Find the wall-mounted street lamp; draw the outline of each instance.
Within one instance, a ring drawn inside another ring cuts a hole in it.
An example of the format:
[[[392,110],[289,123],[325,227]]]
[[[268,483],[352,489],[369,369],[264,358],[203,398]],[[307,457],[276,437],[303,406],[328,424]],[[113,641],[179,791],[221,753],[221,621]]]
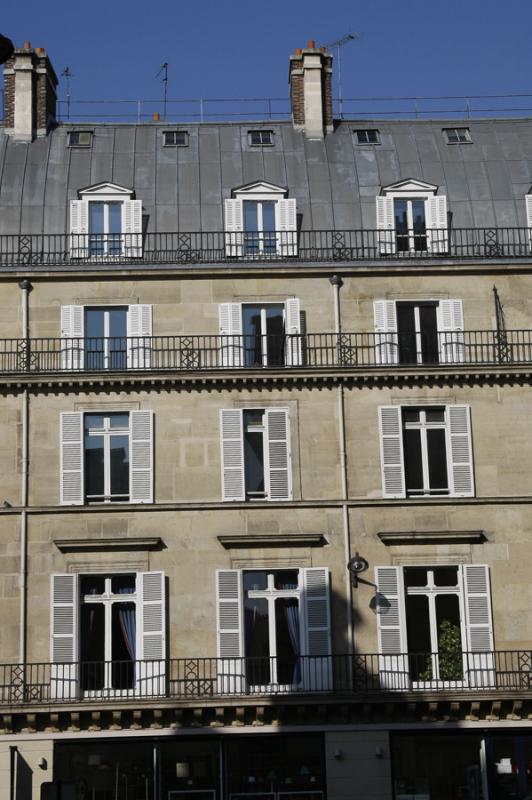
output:
[[[354,557],[350,559],[347,565],[349,571],[351,575],[351,580],[352,586],[356,588],[358,585],[358,581],[360,574],[366,571],[369,567],[368,561],[357,552],[356,552]]]

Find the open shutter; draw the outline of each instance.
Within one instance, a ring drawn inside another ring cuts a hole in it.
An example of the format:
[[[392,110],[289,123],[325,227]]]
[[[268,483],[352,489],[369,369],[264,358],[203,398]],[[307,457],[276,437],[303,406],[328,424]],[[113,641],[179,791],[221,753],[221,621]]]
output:
[[[428,239],[428,248],[430,252],[436,254],[447,253],[449,248],[448,233],[447,199],[445,195],[434,196],[428,197],[426,201],[426,224]]]
[[[286,366],[302,366],[301,314],[299,298],[289,298],[285,304],[285,324],[286,346]]]
[[[376,196],[376,216],[378,235],[378,248],[381,255],[393,254],[396,250],[394,204],[393,198],[385,196]]]
[[[61,369],[66,370],[79,370],[84,368],[84,307],[80,305],[67,305],[61,307]]]
[[[375,364],[397,364],[399,360],[397,314],[395,301],[383,300],[375,300],[374,305],[375,354]]]
[[[129,369],[149,369],[151,365],[152,310],[152,306],[148,304],[136,304],[129,306],[127,317],[127,365]]]
[[[245,662],[243,656],[243,614],[242,579],[240,570],[217,570],[217,656],[218,692],[223,695],[228,694],[241,694],[245,688]]]
[[[489,567],[484,565],[468,565],[461,566],[465,620],[466,647],[465,664],[468,683],[470,687],[495,687],[495,676],[493,630],[490,589]]]
[[[78,618],[78,574],[56,574],[51,576],[51,652],[50,656],[51,666],[51,681],[50,692],[53,699],[76,699],[79,691]]]
[[[122,207],[123,231],[123,237],[124,245],[123,250],[125,258],[138,258],[142,257],[142,200],[125,200]]]
[[[530,249],[532,250],[532,194],[528,194],[525,196],[526,204],[526,213],[528,232],[528,240]]]
[[[130,503],[153,503],[153,411],[130,411]]]
[[[401,411],[401,406],[381,406],[379,410],[379,425],[383,497],[388,498],[403,498],[406,494]]]
[[[449,474],[451,483],[450,490],[453,496],[469,497],[474,495],[474,482],[470,416],[470,408],[466,405],[449,405],[446,407],[447,425]]]
[[[87,258],[89,254],[89,236],[89,216],[88,201],[84,200],[72,200],[70,203],[70,254],[72,258]]]
[[[84,461],[83,444],[83,412],[62,412],[60,416],[60,449],[61,455],[60,474],[60,504],[65,505],[82,505],[84,501],[84,486],[83,465]]]
[[[243,254],[244,229],[243,206],[243,201],[239,199],[225,199],[225,242],[226,256],[231,257],[241,257]]]
[[[241,367],[244,363],[244,340],[242,334],[242,308],[240,303],[223,303],[219,305],[219,328],[221,340],[220,355],[220,365],[224,367]]]
[[[440,300],[437,310],[438,335],[439,339],[439,355],[441,363],[461,363],[465,360],[464,347],[464,322],[462,301],[458,299]]]
[[[138,573],[136,581],[137,599],[136,685],[134,690],[139,696],[147,697],[165,694],[166,668],[166,625],[165,578],[163,572],[155,571]]]
[[[224,501],[245,501],[244,457],[243,436],[243,415],[241,409],[221,409],[220,414],[221,443],[222,489],[222,497]]]
[[[303,669],[302,671],[305,690],[332,691],[332,664],[329,572],[326,568],[307,568],[303,570],[304,634]]]
[[[409,687],[409,669],[404,598],[404,591],[403,572],[401,567],[391,566],[380,566],[375,568],[376,588],[376,611],[378,631],[379,661],[379,678],[381,687],[391,690],[403,690]]]
[[[276,218],[276,224],[278,244],[278,253],[282,256],[293,256],[297,255],[297,224],[296,199],[282,199],[277,201],[275,206]]]
[[[267,449],[267,469],[268,479],[267,483],[268,501],[292,500],[291,450],[290,443],[290,434],[289,413],[287,409],[267,409],[265,413],[266,421]]]

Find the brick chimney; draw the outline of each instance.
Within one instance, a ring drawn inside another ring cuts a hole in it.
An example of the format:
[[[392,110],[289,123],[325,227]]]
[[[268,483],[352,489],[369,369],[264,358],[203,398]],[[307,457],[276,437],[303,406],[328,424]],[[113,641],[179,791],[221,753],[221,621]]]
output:
[[[30,42],[25,42],[22,48],[16,48],[14,54],[4,65],[4,132],[21,141],[31,141],[34,137],[45,137],[56,116],[56,97],[57,77],[46,51],[42,48],[32,48]]]
[[[332,90],[332,55],[325,52],[324,48],[316,48],[314,40],[310,40],[306,49],[296,49],[295,53],[290,56],[289,71],[289,77],[292,119],[295,128],[304,131],[306,137],[313,139],[323,139],[326,133],[333,131]]]

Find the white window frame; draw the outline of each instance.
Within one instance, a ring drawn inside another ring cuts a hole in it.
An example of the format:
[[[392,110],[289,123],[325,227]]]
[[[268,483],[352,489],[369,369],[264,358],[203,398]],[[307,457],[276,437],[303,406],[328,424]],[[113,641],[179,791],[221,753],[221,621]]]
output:
[[[85,412],[83,416],[83,455],[85,459],[86,448],[85,443],[85,436],[99,436],[103,437],[104,447],[104,457],[103,461],[104,473],[104,495],[103,499],[93,499],[84,491],[86,503],[91,505],[100,504],[106,504],[115,502],[130,502],[131,495],[130,474],[130,468],[128,468],[128,485],[130,490],[127,495],[127,499],[121,495],[115,496],[111,495],[111,468],[110,464],[111,456],[111,438],[114,436],[127,436],[129,444],[129,459],[131,459],[131,419],[128,411],[120,412],[121,411],[111,412]],[[128,414],[128,424],[127,428],[110,428],[110,417],[120,414],[123,415]],[[92,416],[103,416],[104,424],[103,429],[94,429],[93,431],[89,428],[86,435],[86,424],[87,418]],[[121,497],[119,500],[113,499],[113,497]]]
[[[404,251],[398,251],[405,257],[420,251],[415,249],[415,239],[425,235],[426,241],[426,251],[421,252],[433,253],[448,252],[448,236],[447,203],[445,195],[438,195],[438,186],[418,180],[408,179],[382,188],[381,195],[377,197],[377,227],[379,231],[379,243],[381,254],[397,253],[397,234],[395,226],[395,200],[403,199],[407,200],[407,223],[409,248]],[[420,200],[424,202],[425,224],[426,234],[414,234],[413,227],[412,200]],[[379,204],[387,201],[392,201],[391,217],[386,213],[386,223],[379,224],[380,208]],[[431,211],[430,200],[440,209],[440,215]],[[430,224],[438,220],[438,224]]]
[[[248,132],[248,139],[250,147],[269,147],[274,146],[274,131],[271,129],[249,129]],[[256,142],[253,141],[253,136],[258,134],[260,141]],[[268,134],[269,141],[264,141],[264,134]]]
[[[89,310],[101,310],[104,314],[104,331],[102,337],[85,337],[88,339],[93,338],[97,339],[102,338],[103,350],[103,370],[109,370],[110,346],[110,311],[117,309],[126,309],[128,316],[130,306],[125,304],[114,304],[109,306],[87,305],[83,306],[83,310],[84,320],[83,319],[84,331],[86,328],[86,312]],[[128,355],[128,320],[126,316],[126,334],[122,337],[112,337],[116,339],[124,339],[126,351],[126,360]],[[91,351],[87,350],[88,354]]]
[[[233,189],[230,199],[226,199],[224,214],[225,219],[226,253],[231,257],[243,257],[247,259],[260,258],[265,255],[278,256],[293,256],[298,254],[296,200],[287,198],[288,189],[265,181],[257,181],[252,183]],[[270,245],[275,244],[275,250],[270,253],[265,252],[262,218],[262,202],[274,202],[275,220],[275,238],[270,239]],[[244,201],[258,202],[258,231],[246,232],[245,227]],[[246,233],[258,233],[258,253],[246,253]]]
[[[447,431],[449,426],[447,407],[435,405],[433,406],[401,406],[401,411],[402,431],[409,430],[420,430],[421,462],[423,481],[422,492],[408,495],[410,497],[420,497],[449,496],[451,493],[452,477],[450,473],[450,457],[448,451],[449,448]],[[429,484],[429,450],[427,432],[429,430],[443,430],[445,434],[446,452],[446,462],[447,480],[448,486],[446,490],[431,491]],[[419,410],[420,418],[418,422],[405,422],[403,411],[410,408]],[[435,422],[427,421],[426,415],[428,411],[443,410],[444,416],[444,420]],[[405,465],[405,481],[406,479],[406,463]]]
[[[362,129],[358,128],[353,131],[356,137],[356,144],[359,146],[373,146],[381,144],[381,140],[380,133],[379,129],[374,128],[370,128]],[[375,133],[375,141],[369,141],[368,133]],[[362,134],[366,135],[364,137],[367,141],[360,141],[360,135]]]
[[[104,257],[106,261],[124,258],[138,258],[142,256],[142,202],[134,198],[134,190],[109,182],[102,182],[78,191],[78,199],[70,202],[70,223],[71,237],[70,250],[72,257],[97,260]],[[90,228],[90,203],[104,203],[104,231],[100,234],[92,234]],[[121,229],[119,234],[109,234],[109,206],[113,203],[119,204],[121,208]],[[91,254],[91,236],[103,236],[101,252]],[[117,242],[119,238],[119,252],[110,252],[110,235],[113,235],[113,249],[117,248]]]
[[[454,126],[450,127],[442,128],[448,145],[452,145],[473,144],[469,126]],[[453,142],[450,138],[451,131],[456,138]],[[464,132],[464,138],[460,138],[463,135],[457,132]]]

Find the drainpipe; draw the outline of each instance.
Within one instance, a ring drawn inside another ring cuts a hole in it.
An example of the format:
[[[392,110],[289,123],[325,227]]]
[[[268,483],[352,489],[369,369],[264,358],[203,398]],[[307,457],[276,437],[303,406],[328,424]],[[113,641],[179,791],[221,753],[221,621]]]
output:
[[[22,462],[21,495],[20,542],[20,573],[19,577],[20,597],[20,618],[19,663],[25,666],[27,653],[26,611],[27,605],[27,518],[29,461],[28,457],[29,447],[29,398],[27,386],[22,392]],[[19,282],[19,286],[22,291],[22,333],[24,341],[23,349],[24,365],[28,369],[29,349],[29,293],[32,288],[31,283],[25,278]]]
[[[349,518],[349,514],[347,502],[348,498],[348,484],[346,446],[344,398],[344,387],[341,379],[337,388],[339,437],[339,448],[342,490],[342,510],[344,541],[344,554],[346,573],[346,588],[347,635],[348,655],[352,655],[354,648],[353,611],[353,602],[351,578],[347,565],[351,558],[351,548]],[[339,341],[341,333],[340,290],[343,284],[341,277],[335,274],[329,280],[333,288],[335,324],[335,331],[337,339],[337,349],[339,349]]]

